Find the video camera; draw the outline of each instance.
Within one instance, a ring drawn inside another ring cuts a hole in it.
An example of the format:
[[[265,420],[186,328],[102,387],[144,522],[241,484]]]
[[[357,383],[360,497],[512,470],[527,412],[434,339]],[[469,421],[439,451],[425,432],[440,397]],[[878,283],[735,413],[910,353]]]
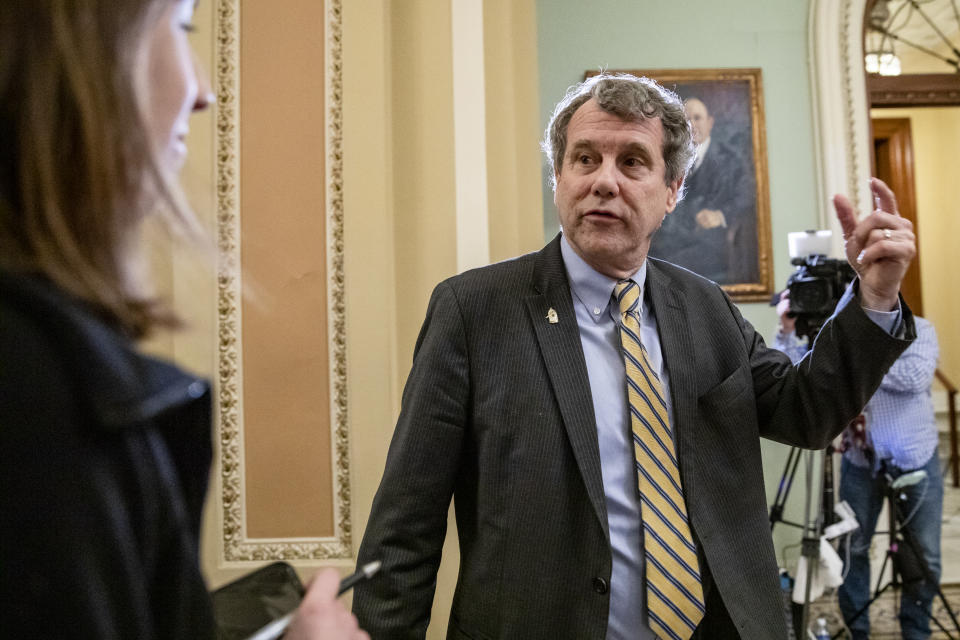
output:
[[[790,303],[788,316],[796,319],[796,335],[812,340],[832,313],[846,287],[855,278],[855,272],[846,260],[826,257],[832,247],[832,233],[828,231],[806,231],[787,234],[791,262],[796,268],[787,281]],[[770,302],[774,307],[779,301],[779,292]]]
[[[855,278],[855,272],[846,260],[828,258],[821,254],[811,254],[804,257],[793,258],[790,263],[797,267],[787,280],[787,287],[789,291],[790,307],[788,315],[796,318],[796,332],[798,336],[813,339],[833,312],[847,286]]]

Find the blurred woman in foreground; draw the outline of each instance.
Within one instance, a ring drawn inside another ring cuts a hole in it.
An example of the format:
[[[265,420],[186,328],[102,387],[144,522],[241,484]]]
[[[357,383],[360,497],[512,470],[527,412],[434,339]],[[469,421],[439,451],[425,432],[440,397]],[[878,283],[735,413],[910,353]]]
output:
[[[155,331],[175,328],[177,319],[163,303],[152,296],[141,267],[140,225],[151,214],[190,235],[200,233],[175,181],[184,160],[189,117],[212,102],[208,80],[198,71],[188,40],[195,0],[3,0],[0,4],[0,626],[5,637],[176,638],[213,637],[214,623],[198,560],[198,535],[211,458],[211,401],[208,383],[137,351],[136,341]],[[286,637],[365,638],[353,618],[336,600],[337,573],[331,569],[315,581]]]

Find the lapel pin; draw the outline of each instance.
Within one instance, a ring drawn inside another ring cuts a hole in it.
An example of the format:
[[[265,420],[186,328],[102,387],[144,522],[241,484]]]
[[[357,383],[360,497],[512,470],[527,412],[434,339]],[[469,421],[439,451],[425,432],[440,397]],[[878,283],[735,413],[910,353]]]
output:
[[[559,322],[557,314],[555,310],[551,307],[548,311],[546,318],[550,324],[555,324]]]

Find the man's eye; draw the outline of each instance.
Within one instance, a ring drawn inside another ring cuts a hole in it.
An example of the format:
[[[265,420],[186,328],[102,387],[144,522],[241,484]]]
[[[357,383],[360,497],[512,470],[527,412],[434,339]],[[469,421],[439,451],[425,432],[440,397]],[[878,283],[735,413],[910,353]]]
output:
[[[630,167],[637,167],[642,165],[642,161],[639,158],[633,157],[627,158],[624,162],[625,166]]]
[[[182,30],[188,33],[192,33],[196,31],[196,26],[191,23],[181,23],[180,26]]]
[[[586,164],[590,162],[591,160],[590,156],[586,155],[587,154],[583,154],[578,157],[578,162],[582,164]]]

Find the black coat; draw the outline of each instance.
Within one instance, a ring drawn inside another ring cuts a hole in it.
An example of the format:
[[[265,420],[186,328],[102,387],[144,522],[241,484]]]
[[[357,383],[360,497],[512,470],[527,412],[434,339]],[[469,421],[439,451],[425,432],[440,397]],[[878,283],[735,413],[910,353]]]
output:
[[[587,369],[558,237],[540,252],[458,275],[436,287],[418,341],[393,441],[358,556],[359,564],[381,558],[382,571],[356,588],[353,611],[374,640],[423,638],[428,624],[452,495],[460,547],[459,576],[450,614],[448,638],[511,639],[602,638],[606,636],[612,560],[595,418]],[[857,301],[851,301],[826,324],[812,353],[795,367],[784,353],[769,348],[716,284],[660,260],[649,260],[646,289],[656,318],[669,378],[682,485],[701,560],[707,609],[699,638],[777,639],[787,635],[762,475],[760,436],[807,448],[823,448],[860,410],[914,334],[910,312],[904,306],[907,340],[892,338],[865,315]]]
[[[137,353],[133,344],[83,305],[43,280],[0,274],[0,636],[20,638],[200,638],[212,636],[213,622],[208,596],[198,563],[199,528],[211,457],[209,385],[170,365]]]

